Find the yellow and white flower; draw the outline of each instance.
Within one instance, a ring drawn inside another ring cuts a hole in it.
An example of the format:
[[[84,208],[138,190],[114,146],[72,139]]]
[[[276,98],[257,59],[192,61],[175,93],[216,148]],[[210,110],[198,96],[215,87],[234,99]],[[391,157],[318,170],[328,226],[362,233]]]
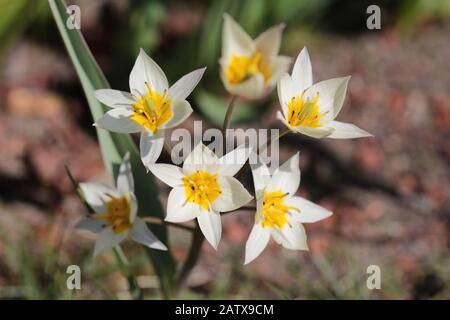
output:
[[[281,75],[287,71],[292,61],[290,57],[278,55],[281,42],[281,35],[284,28],[284,24],[280,24],[265,31],[254,40],[236,23],[231,16],[225,13],[222,38],[222,56],[220,60],[221,70],[221,78],[224,85],[228,92],[232,94],[253,99],[259,98],[267,94],[273,89]]]
[[[167,250],[166,246],[156,238],[152,232],[147,228],[145,221],[136,216],[138,207],[136,198],[134,194],[134,184],[129,157],[127,152],[119,169],[116,185],[117,185],[117,190],[100,183],[80,183],[80,187],[84,195],[86,202],[96,212],[81,220],[76,227],[84,229],[100,234],[95,245],[94,256],[96,256],[106,249],[113,247],[117,245],[129,235],[135,241],[153,249],[163,250]]]
[[[131,93],[108,89],[95,90],[95,96],[100,102],[112,108],[94,124],[98,127],[118,133],[141,133],[140,142],[140,148],[141,158],[145,166],[156,161],[161,153],[164,143],[164,129],[172,128],[183,122],[193,111],[189,103],[186,99],[202,78],[205,68],[195,70],[182,77],[173,85],[169,88],[167,79],[161,68],[141,49],[134,66],[130,74],[129,83]]]
[[[233,177],[245,163],[249,155],[250,150],[242,145],[220,158],[200,142],[184,161],[182,168],[168,164],[154,164],[149,166],[150,171],[162,181],[173,188],[169,195],[168,200],[166,221],[173,222],[185,222],[196,218],[200,228],[208,242],[216,249],[221,237],[222,229],[220,213],[235,210],[249,202],[253,198],[239,181]]]
[[[247,264],[259,256],[267,245],[271,237],[285,248],[295,250],[308,250],[305,230],[302,223],[312,223],[326,218],[330,216],[332,212],[301,197],[295,196],[300,183],[299,156],[298,152],[276,170],[271,177],[268,167],[261,163],[252,165],[252,173],[254,181],[257,206],[257,211],[255,215],[255,223],[247,241],[245,251],[245,260],[244,264]]]
[[[312,68],[308,52],[305,47],[297,57],[291,76],[287,73],[282,76],[278,83],[278,94],[282,112],[277,112],[277,117],[292,131],[316,138],[325,138],[346,139],[372,136],[371,134],[350,123],[339,122],[334,120],[342,108],[345,97],[350,76],[331,79],[323,81],[313,84],[313,79]]]

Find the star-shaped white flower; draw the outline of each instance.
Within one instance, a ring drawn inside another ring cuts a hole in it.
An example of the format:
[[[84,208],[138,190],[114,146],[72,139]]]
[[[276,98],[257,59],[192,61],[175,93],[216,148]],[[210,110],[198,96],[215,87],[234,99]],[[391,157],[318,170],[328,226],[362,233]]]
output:
[[[339,122],[334,120],[342,108],[345,97],[350,76],[331,79],[319,82],[313,85],[313,79],[312,68],[308,52],[305,47],[297,57],[291,76],[287,73],[282,76],[278,83],[278,94],[282,112],[277,112],[277,117],[292,131],[316,138],[327,138],[344,139],[366,137],[372,136],[371,134],[350,123]]]
[[[236,23],[231,16],[225,13],[222,38],[222,56],[220,60],[221,70],[221,78],[224,85],[228,92],[232,94],[253,99],[259,98],[269,93],[274,87],[279,79],[288,69],[292,61],[290,57],[278,55],[280,47],[282,30],[284,29],[284,24],[280,24],[265,31],[254,40]]]
[[[235,210],[249,202],[253,198],[239,181],[233,177],[245,163],[251,151],[242,145],[220,158],[215,155],[212,151],[200,142],[184,161],[182,168],[168,164],[154,164],[149,166],[150,171],[162,181],[173,188],[169,195],[168,200],[166,221],[173,222],[185,222],[196,218],[200,228],[208,242],[216,249],[221,237],[222,229],[220,213]]]
[[[100,102],[112,108],[102,117],[96,121],[95,125],[104,129],[120,133],[141,133],[140,144],[141,159],[145,166],[156,161],[160,155],[164,144],[164,130],[178,125],[188,118],[193,111],[189,103],[186,99],[201,79],[206,68],[198,69],[189,73],[181,78],[169,88],[167,79],[161,68],[141,49],[130,75],[129,84],[131,93],[108,89],[95,90],[95,96]]]
[[[305,230],[301,223],[312,223],[326,218],[333,214],[332,212],[301,197],[294,196],[300,184],[299,153],[297,153],[275,170],[271,177],[268,167],[261,163],[252,165],[252,173],[254,181],[257,206],[257,211],[255,217],[255,223],[247,241],[245,249],[245,264],[247,264],[259,256],[267,245],[271,237],[285,248],[295,250],[308,250]]]
[[[136,198],[134,194],[134,184],[129,157],[127,152],[119,169],[116,185],[117,185],[117,190],[100,183],[80,183],[80,187],[84,195],[86,201],[95,212],[82,220],[77,224],[77,228],[85,229],[100,234],[95,245],[94,256],[96,256],[106,249],[116,246],[128,236],[129,236],[135,241],[153,249],[163,250],[167,250],[166,246],[156,238],[152,232],[147,228],[145,221],[136,216],[138,207]]]

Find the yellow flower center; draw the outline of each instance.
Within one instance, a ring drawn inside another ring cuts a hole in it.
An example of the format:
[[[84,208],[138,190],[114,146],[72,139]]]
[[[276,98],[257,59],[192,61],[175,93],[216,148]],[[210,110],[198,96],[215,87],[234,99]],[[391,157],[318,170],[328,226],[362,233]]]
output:
[[[289,224],[287,217],[288,212],[292,210],[299,211],[299,209],[291,206],[287,206],[282,203],[288,194],[280,190],[276,191],[270,192],[265,192],[264,195],[262,214],[263,219],[261,222],[262,227],[276,227],[283,228],[287,222]]]
[[[131,204],[130,199],[128,193],[122,196],[117,198],[109,195],[110,199],[106,204],[106,213],[102,214],[95,214],[91,216],[95,219],[105,221],[105,227],[111,227],[114,233],[120,233],[124,231],[132,228],[132,224],[130,220],[131,208]]]
[[[288,103],[287,122],[292,126],[302,126],[307,127],[316,128],[321,126],[320,122],[321,118],[329,112],[320,113],[318,104],[319,96],[318,92],[315,97],[312,99],[305,100],[304,95],[302,94],[291,99]]]
[[[188,202],[200,205],[204,210],[209,210],[211,204],[220,196],[222,192],[219,184],[217,180],[218,173],[213,174],[203,171],[199,170],[189,176],[185,176],[181,179],[185,188],[186,198],[186,202]]]
[[[269,65],[263,61],[261,53],[257,52],[251,56],[241,56],[233,55],[228,66],[226,70],[226,77],[229,83],[233,84],[237,84],[248,79],[258,73],[262,74],[265,82],[266,82],[271,78],[271,74],[269,69]]]
[[[170,106],[172,101],[167,98],[167,94],[166,90],[162,95],[157,92],[152,90],[146,82],[147,92],[142,96],[138,97],[137,101],[132,104],[134,111],[131,120],[135,121],[153,133],[156,133],[161,126],[173,117],[173,112]]]

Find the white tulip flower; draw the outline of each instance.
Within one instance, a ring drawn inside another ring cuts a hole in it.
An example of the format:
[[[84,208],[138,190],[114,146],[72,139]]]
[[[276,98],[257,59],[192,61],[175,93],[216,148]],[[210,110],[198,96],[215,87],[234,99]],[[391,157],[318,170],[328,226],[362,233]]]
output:
[[[333,214],[332,212],[301,197],[294,196],[300,184],[299,153],[296,153],[271,175],[267,166],[259,162],[258,164],[252,165],[252,173],[254,182],[257,205],[257,211],[255,215],[255,223],[247,241],[245,249],[245,260],[244,264],[247,264],[259,256],[267,245],[271,237],[285,248],[293,250],[308,250],[305,230],[302,223],[309,223],[318,221],[326,218]]]
[[[239,181],[233,177],[245,163],[249,156],[250,150],[242,145],[220,158],[216,154],[200,142],[184,161],[182,168],[174,165],[166,164],[154,164],[149,166],[150,171],[162,181],[173,188],[169,195],[168,200],[166,221],[173,222],[185,222],[196,218],[200,228],[208,242],[216,249],[221,237],[222,229],[220,213],[235,210],[249,202],[253,198]]]
[[[196,86],[202,77],[206,68],[198,69],[189,73],[181,78],[169,88],[167,79],[161,68],[141,49],[134,66],[130,74],[129,83],[131,93],[108,89],[95,90],[95,96],[100,102],[112,108],[104,116],[97,120],[94,125],[107,130],[120,133],[141,133],[140,142],[140,152],[142,161],[146,167],[157,160],[161,153],[164,143],[164,129],[173,128],[186,120],[193,111],[189,103],[186,99]]]
[[[300,53],[297,58],[293,68],[292,75],[285,73],[278,82],[278,94],[282,112],[277,112],[277,118],[281,120],[291,131],[316,138],[324,138],[347,139],[373,136],[371,134],[350,123],[339,122],[334,120],[342,108],[345,97],[350,76],[331,79],[323,81],[313,84],[313,79],[312,68],[308,52],[305,47]]]
[[[124,158],[119,170],[116,184],[118,189],[114,189],[100,183],[80,183],[80,187],[84,195],[86,202],[96,212],[81,220],[76,227],[84,229],[100,234],[95,245],[94,256],[96,256],[106,249],[116,246],[128,236],[129,236],[135,241],[153,249],[163,250],[167,250],[167,247],[155,237],[153,233],[147,228],[145,221],[136,216],[138,207],[136,198],[134,194],[134,184],[129,157],[128,152]]]
[[[290,57],[278,55],[281,42],[281,35],[284,28],[284,24],[280,24],[265,31],[254,40],[243,30],[231,16],[225,13],[222,38],[222,56],[220,60],[221,70],[221,78],[224,85],[228,92],[232,94],[253,99],[259,98],[269,93],[275,86],[280,77],[287,71],[292,61]]]

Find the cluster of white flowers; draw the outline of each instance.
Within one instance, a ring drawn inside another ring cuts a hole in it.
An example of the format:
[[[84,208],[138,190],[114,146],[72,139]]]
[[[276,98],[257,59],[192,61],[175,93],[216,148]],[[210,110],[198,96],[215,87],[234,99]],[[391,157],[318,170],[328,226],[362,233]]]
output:
[[[170,87],[163,71],[142,49],[130,74],[130,93],[108,89],[96,90],[95,97],[111,109],[94,124],[100,128],[121,133],[141,133],[140,152],[143,165],[154,175],[172,188],[168,198],[166,222],[179,223],[195,219],[208,242],[217,249],[222,232],[221,213],[237,210],[251,201],[253,197],[234,176],[245,164],[251,152],[249,148],[242,145],[220,158],[202,143],[198,144],[187,157],[182,167],[169,164],[156,163],[164,144],[164,131],[182,123],[193,111],[186,99],[202,78],[205,68],[196,70],[184,76]],[[233,95],[250,99],[258,99],[268,95],[276,85],[281,109],[277,116],[291,131],[317,138],[354,138],[372,136],[365,131],[352,124],[334,121],[344,103],[349,77],[336,78],[313,84],[312,68],[307,48],[302,50],[295,61],[291,76],[287,72],[293,59],[278,55],[284,24],[270,28],[254,40],[228,15],[224,16],[222,56],[220,60],[220,75],[225,88]],[[271,174],[266,165],[259,161],[251,166],[254,184],[254,196],[256,203],[255,223],[246,244],[245,264],[255,259],[267,245],[271,235],[275,241],[287,249],[308,250],[303,223],[315,222],[330,216],[332,212],[296,195],[300,182],[299,155],[298,152]],[[167,249],[147,228],[144,221],[136,216],[137,205],[133,190],[132,168],[126,156],[120,168],[116,190],[95,183],[81,184],[86,200],[96,213],[81,221],[80,227],[101,233],[96,245],[95,255],[109,247],[116,245],[128,235],[136,241],[155,249]]]

